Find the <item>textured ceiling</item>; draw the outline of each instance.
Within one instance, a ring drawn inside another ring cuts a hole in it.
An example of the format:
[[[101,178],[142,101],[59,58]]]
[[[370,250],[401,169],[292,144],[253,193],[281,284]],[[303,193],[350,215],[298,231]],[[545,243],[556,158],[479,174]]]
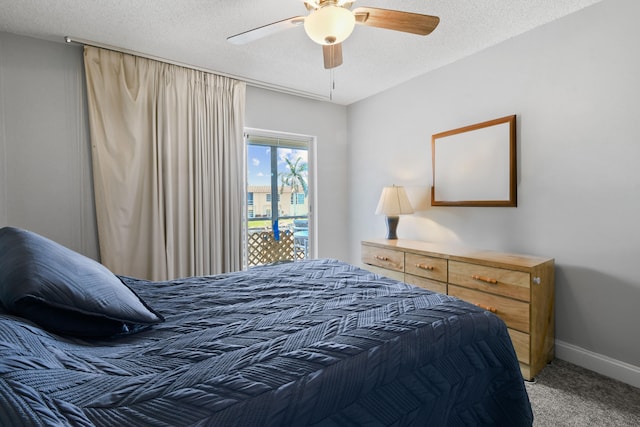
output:
[[[226,37],[273,22],[307,13],[302,0],[50,0],[0,0],[0,31],[26,35],[61,42],[65,36],[101,45],[111,46],[205,69],[225,75],[237,77],[259,86],[282,88],[289,91],[346,105],[380,92],[415,77],[600,1],[590,0],[358,0],[355,6],[369,6],[440,16],[440,24],[431,35],[424,37],[358,25],[351,36],[343,44],[344,64],[331,72],[323,68],[322,49],[307,37],[302,27],[296,27],[245,45],[234,45],[227,42]]]

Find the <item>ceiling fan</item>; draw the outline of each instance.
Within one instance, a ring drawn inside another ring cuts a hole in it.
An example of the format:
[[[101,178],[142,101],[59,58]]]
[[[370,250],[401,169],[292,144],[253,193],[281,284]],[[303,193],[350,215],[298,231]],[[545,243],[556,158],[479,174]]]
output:
[[[324,67],[328,69],[335,68],[343,63],[342,54],[342,42],[348,38],[356,24],[382,28],[425,36],[431,33],[439,23],[439,18],[435,16],[385,9],[366,7],[360,7],[350,10],[355,0],[305,0],[304,5],[310,13],[306,16],[298,16],[279,21],[256,28],[228,37],[228,41],[235,44],[244,44],[293,27],[303,24],[307,35],[315,42],[323,46]]]

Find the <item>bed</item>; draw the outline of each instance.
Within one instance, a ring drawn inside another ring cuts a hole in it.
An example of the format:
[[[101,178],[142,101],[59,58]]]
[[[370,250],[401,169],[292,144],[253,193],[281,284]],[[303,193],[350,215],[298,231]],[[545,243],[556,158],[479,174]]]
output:
[[[445,426],[481,425],[532,426],[533,415],[515,354],[505,324],[494,315],[455,298],[394,281],[337,260],[323,259],[256,267],[242,272],[159,282],[113,275],[101,265],[34,233],[7,227],[0,230],[0,425],[25,426],[75,425],[80,426]],[[75,295],[87,283],[103,292],[87,308],[87,295]],[[123,313],[97,313],[114,302]],[[131,294],[142,306],[127,307]],[[134,320],[136,309],[146,316]],[[114,289],[103,289],[114,278]]]

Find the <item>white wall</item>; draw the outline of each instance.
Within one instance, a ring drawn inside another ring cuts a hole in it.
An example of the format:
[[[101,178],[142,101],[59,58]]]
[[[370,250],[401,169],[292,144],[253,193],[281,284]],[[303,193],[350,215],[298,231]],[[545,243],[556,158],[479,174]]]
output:
[[[564,350],[563,344],[628,364],[640,381],[640,280],[635,264],[640,258],[640,49],[639,2],[633,0],[608,0],[413,80],[348,108],[349,138],[350,248],[353,263],[359,260],[359,243],[362,239],[385,236],[384,220],[373,214],[382,186],[394,184],[425,189],[431,185],[431,134],[517,113],[518,163],[518,208],[433,207],[400,220],[399,237],[461,243],[476,247],[554,257],[556,261],[556,333],[559,356]]]
[[[316,137],[316,193],[317,199],[315,215],[317,231],[316,237],[317,249],[316,256],[322,258],[334,258],[347,260],[349,256],[348,246],[347,173],[347,139],[346,107],[323,102],[287,95],[266,90],[248,87],[247,92],[245,122],[247,127],[307,135]]]
[[[4,108],[5,108],[3,100],[7,98],[3,93],[3,56],[4,44],[0,38],[0,226],[7,224],[7,214],[8,216],[7,204],[6,183],[8,179],[6,160],[6,143],[4,118],[5,118]]]
[[[0,155],[0,226],[9,225],[28,229],[40,233],[88,256],[97,258],[98,252],[92,193],[90,150],[86,112],[81,48],[2,33],[0,33]]]

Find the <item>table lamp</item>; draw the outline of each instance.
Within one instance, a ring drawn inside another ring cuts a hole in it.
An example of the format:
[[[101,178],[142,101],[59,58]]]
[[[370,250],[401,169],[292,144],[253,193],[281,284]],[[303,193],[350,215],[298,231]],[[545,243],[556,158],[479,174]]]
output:
[[[382,214],[386,216],[387,234],[387,239],[397,239],[396,229],[399,221],[399,215],[407,214],[411,214],[414,212],[406,193],[404,187],[394,185],[390,187],[384,187],[375,214]]]

